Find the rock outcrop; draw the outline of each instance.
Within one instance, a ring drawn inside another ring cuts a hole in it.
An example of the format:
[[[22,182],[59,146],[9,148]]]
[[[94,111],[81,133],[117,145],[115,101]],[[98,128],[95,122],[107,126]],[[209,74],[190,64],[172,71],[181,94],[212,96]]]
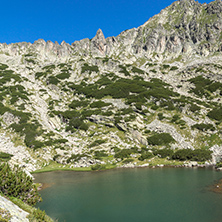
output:
[[[5,198],[1,196],[0,197],[0,209],[4,209],[5,211],[9,212],[9,213],[11,217],[10,222],[29,222],[29,220],[25,217],[27,217],[29,213],[28,213],[20,208],[16,205],[10,201]]]

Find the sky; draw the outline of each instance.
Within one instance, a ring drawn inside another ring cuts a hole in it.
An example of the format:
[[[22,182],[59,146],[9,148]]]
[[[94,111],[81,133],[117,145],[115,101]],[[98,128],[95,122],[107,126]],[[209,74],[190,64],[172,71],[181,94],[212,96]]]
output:
[[[163,9],[173,3],[173,0],[36,0],[1,0],[0,39],[0,43],[31,42],[32,44],[35,40],[42,39],[46,40],[56,41],[60,44],[63,40],[70,44],[77,40],[80,40],[84,38],[93,38],[99,28],[103,31],[105,37],[116,36],[125,30],[140,26],[146,22],[149,18],[158,13]],[[209,0],[199,0],[200,3],[209,3]]]

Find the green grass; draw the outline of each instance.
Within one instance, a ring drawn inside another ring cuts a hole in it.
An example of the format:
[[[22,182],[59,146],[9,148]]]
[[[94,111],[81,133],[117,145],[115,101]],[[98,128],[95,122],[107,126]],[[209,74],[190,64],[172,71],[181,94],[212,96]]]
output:
[[[91,171],[91,168],[89,167],[84,167],[80,168],[82,167],[76,168],[70,168],[70,165],[65,165],[54,162],[50,162],[50,164],[38,170],[32,172],[32,174],[37,173],[47,172],[58,171]]]

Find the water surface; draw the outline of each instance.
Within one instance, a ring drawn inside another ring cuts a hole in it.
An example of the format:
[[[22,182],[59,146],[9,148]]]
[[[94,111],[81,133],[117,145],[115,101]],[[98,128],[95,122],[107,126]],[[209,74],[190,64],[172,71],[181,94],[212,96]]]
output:
[[[140,222],[144,221],[157,222],[222,222],[222,196],[211,191],[208,187],[218,180],[222,178],[222,173],[208,168],[191,169],[189,168],[158,168],[154,169],[146,168],[138,168],[136,169],[122,169],[97,172],[54,172],[35,174],[36,182],[42,182],[52,184],[51,187],[42,190],[41,193],[44,201],[37,205],[54,219],[57,218],[61,222],[126,222]]]

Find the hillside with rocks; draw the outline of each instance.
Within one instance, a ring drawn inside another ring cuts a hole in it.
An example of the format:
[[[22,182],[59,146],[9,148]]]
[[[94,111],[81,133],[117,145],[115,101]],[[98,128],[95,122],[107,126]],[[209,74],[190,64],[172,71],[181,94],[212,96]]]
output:
[[[38,169],[66,168],[81,169],[100,169],[116,167],[126,167],[164,165],[182,165],[215,164],[220,161],[222,154],[221,132],[222,118],[222,2],[217,0],[207,4],[201,4],[193,0],[181,0],[175,2],[150,19],[140,27],[124,31],[117,36],[105,38],[100,28],[94,38],[76,41],[70,45],[64,42],[60,44],[40,39],[31,44],[26,42],[10,44],[0,43],[0,155],[1,161],[7,160],[13,165],[18,164],[28,172],[32,172]]]

